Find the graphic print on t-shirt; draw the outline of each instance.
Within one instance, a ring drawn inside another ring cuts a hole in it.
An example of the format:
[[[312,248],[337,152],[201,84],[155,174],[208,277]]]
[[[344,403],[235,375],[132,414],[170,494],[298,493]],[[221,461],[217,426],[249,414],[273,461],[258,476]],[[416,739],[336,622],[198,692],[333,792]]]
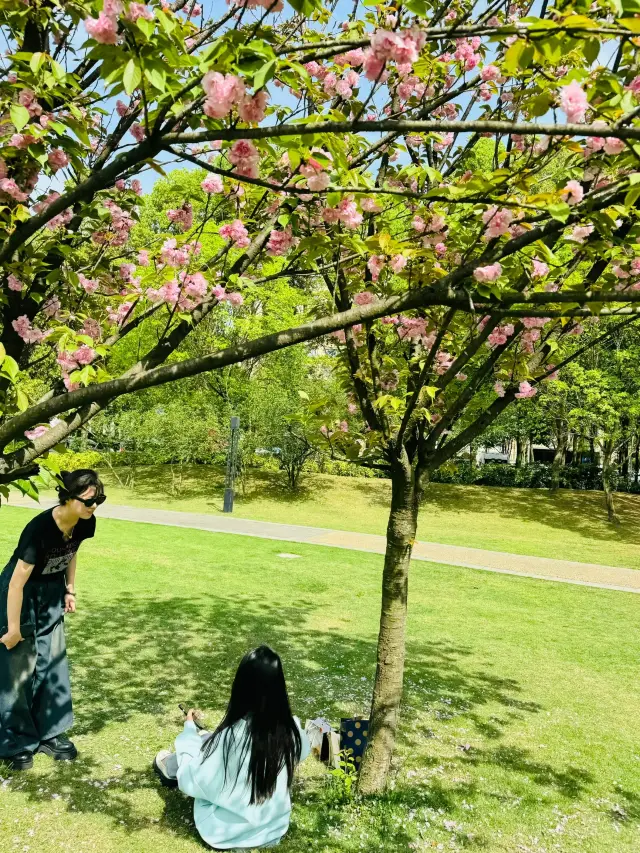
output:
[[[73,556],[78,549],[79,542],[70,542],[62,546],[52,549],[47,556],[47,561],[42,571],[42,575],[47,575],[66,571]]]

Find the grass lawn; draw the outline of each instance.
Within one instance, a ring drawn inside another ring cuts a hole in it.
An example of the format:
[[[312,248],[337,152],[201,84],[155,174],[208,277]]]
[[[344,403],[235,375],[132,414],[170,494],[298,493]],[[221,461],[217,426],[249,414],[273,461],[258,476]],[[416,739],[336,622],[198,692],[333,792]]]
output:
[[[346,802],[318,762],[306,761],[296,784],[291,831],[280,849],[285,853],[341,853],[458,850],[498,853],[636,853],[640,847],[640,691],[636,670],[640,651],[640,613],[635,595],[536,581],[423,563],[412,568],[406,687],[400,744],[389,794],[366,801]],[[162,790],[149,767],[155,751],[170,744],[178,729],[178,701],[203,707],[210,722],[215,724],[227,699],[232,674],[243,652],[267,641],[283,655],[295,713],[302,717],[366,712],[374,673],[381,559],[376,555],[105,520],[98,523],[97,538],[83,546],[80,559],[78,613],[67,621],[76,710],[74,737],[82,756],[74,764],[60,765],[38,755],[34,772],[20,775],[0,769],[0,849],[4,853],[67,850],[105,853],[194,853],[204,848],[193,834],[190,804],[179,792]],[[0,511],[0,553],[8,555],[31,511],[4,507]],[[297,553],[299,559],[283,559],[280,551]]]
[[[428,488],[421,514],[418,535],[421,540],[536,556],[575,560],[640,569],[640,496],[621,494],[615,497],[622,523],[616,528],[607,522],[603,493],[562,490],[554,496],[543,490],[495,488],[433,484]],[[238,517],[382,534],[386,531],[391,486],[383,480],[315,475],[304,476],[299,492],[293,494],[285,488],[278,474],[252,471],[244,493],[239,489],[234,512]],[[188,512],[222,513],[223,475],[215,469],[202,466],[186,467],[176,492],[176,476],[169,466],[151,466],[127,472],[134,484],[127,489],[106,472],[109,500],[116,504],[158,507]]]

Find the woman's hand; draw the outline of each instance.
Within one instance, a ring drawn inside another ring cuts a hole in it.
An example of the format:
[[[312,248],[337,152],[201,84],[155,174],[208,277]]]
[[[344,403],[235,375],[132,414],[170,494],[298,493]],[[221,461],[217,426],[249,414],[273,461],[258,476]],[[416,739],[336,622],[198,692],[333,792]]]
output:
[[[76,599],[74,594],[66,593],[64,598],[65,606],[64,610],[65,614],[70,613],[76,613]]]
[[[188,722],[192,722],[194,721],[195,709],[189,709],[189,710],[186,716],[186,721]]]
[[[19,642],[23,641],[23,638],[21,634],[19,629],[16,631],[8,631],[0,638],[0,642],[9,650],[13,649]]]

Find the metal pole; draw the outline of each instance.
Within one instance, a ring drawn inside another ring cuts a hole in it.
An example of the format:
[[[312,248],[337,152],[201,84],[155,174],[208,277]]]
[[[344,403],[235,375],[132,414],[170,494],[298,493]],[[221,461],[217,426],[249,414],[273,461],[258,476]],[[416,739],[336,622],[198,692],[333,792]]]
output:
[[[225,485],[223,508],[223,513],[231,513],[233,510],[234,498],[234,488],[236,472],[238,444],[239,436],[240,421],[239,417],[235,416],[231,418],[231,429],[229,447],[227,457]]]

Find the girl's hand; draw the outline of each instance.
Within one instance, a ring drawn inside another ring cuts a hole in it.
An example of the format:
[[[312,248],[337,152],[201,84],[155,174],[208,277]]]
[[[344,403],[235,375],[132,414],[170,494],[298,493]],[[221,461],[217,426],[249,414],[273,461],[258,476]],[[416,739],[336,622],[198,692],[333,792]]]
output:
[[[195,721],[194,720],[195,709],[189,709],[189,710],[186,717],[186,721],[191,722]]]
[[[17,644],[23,640],[22,636],[19,629],[13,633],[9,631],[0,638],[0,642],[9,650],[13,649]]]
[[[70,594],[66,593],[64,598],[65,604],[64,613],[76,613],[76,600],[75,595]]]

